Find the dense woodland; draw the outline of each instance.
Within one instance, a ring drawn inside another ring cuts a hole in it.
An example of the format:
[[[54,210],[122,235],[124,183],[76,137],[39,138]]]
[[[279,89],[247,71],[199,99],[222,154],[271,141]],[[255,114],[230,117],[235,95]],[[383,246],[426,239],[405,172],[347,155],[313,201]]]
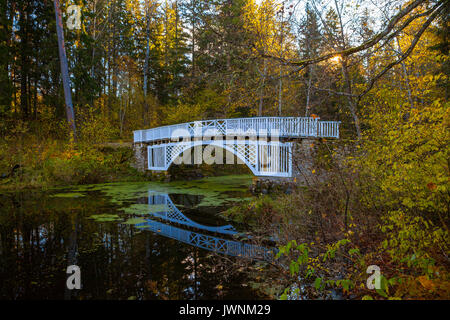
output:
[[[72,131],[67,123],[56,27],[54,0],[24,1],[3,0],[0,4],[0,187],[6,190],[69,184],[79,184],[146,178],[130,168],[131,152],[128,148],[108,149],[105,144],[131,140],[133,130],[202,119],[262,116],[310,116],[341,121],[341,140],[319,142],[315,173],[327,172],[327,179],[310,180],[308,188],[276,199],[259,198],[253,203],[238,209],[260,221],[256,225],[280,225],[286,237],[281,240],[282,256],[292,262],[281,284],[291,283],[300,277],[310,284],[308,297],[320,297],[328,287],[338,287],[350,298],[450,298],[449,259],[449,115],[448,1],[444,0],[303,0],[165,0],[58,0],[62,14],[76,130]],[[382,288],[375,293],[364,288],[367,265],[380,265],[384,275]],[[69,30],[66,26],[68,5],[81,5],[81,29]]]

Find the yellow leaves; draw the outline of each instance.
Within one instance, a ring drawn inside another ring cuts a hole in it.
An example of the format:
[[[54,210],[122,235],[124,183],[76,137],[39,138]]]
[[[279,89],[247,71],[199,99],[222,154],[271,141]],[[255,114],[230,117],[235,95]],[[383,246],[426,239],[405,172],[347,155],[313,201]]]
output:
[[[396,206],[401,204],[409,208],[446,211],[441,191],[448,185],[448,171],[442,168],[448,168],[446,150],[448,143],[448,120],[449,116],[448,105],[440,99],[436,99],[425,105],[418,105],[414,110],[406,110],[402,107],[394,106],[389,110],[382,110],[376,107],[374,109],[370,108],[370,116],[365,119],[366,123],[371,129],[364,137],[364,143],[365,157],[351,161],[355,164],[359,162],[357,171],[364,171],[368,176],[376,177],[376,184],[382,189],[385,196],[385,204]],[[409,118],[404,121],[403,114],[409,113]]]
[[[430,181],[427,185],[428,189],[432,191],[436,190],[437,187],[435,183],[431,182]]]
[[[434,290],[435,286],[436,285],[432,282],[434,281],[429,280],[427,276],[423,275],[421,277],[420,275],[417,279],[424,288],[428,290]]]
[[[81,155],[81,153],[71,149],[69,149],[60,154],[58,158],[68,160],[72,159]]]

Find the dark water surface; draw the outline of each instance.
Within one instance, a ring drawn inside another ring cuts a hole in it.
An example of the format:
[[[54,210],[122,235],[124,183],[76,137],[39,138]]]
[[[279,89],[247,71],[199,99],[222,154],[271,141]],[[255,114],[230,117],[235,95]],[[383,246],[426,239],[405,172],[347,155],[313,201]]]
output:
[[[264,298],[249,286],[246,270],[229,272],[236,259],[264,259],[268,253],[265,249],[236,241],[233,235],[241,231],[238,226],[232,226],[216,214],[250,196],[247,190],[252,178],[248,176],[227,176],[180,183],[126,183],[86,186],[39,192],[32,191],[0,194],[0,299],[249,299]],[[82,290],[70,290],[66,289],[67,267],[74,264],[81,268]]]

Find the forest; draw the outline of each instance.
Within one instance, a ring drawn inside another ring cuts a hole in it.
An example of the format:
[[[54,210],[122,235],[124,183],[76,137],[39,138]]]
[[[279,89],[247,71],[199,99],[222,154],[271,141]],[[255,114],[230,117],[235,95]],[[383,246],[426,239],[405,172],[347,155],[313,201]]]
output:
[[[265,239],[275,232],[279,233],[277,259],[284,261],[288,267],[282,268],[274,264],[255,270],[267,281],[259,288],[277,298],[326,298],[331,287],[339,291],[345,299],[450,299],[449,222],[449,67],[449,2],[445,0],[52,0],[3,0],[0,6],[0,193],[115,182],[147,181],[154,178],[133,168],[133,131],[198,120],[273,116],[317,118],[341,122],[339,139],[318,139],[312,178],[288,194],[259,195],[226,211],[225,216],[251,225],[258,239]],[[378,265],[381,270],[380,284],[376,290],[366,289],[369,265]],[[62,68],[61,46],[66,50],[67,75]],[[63,39],[58,38],[58,13],[62,18]],[[291,286],[300,279],[303,285]]]

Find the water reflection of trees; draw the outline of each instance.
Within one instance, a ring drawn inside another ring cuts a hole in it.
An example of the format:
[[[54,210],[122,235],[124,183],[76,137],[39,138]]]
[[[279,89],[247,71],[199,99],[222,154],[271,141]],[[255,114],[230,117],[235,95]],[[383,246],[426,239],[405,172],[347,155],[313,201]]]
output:
[[[124,299],[135,297],[139,299],[195,299],[225,297],[229,294],[234,298],[254,298],[253,293],[250,289],[235,289],[245,280],[245,276],[228,270],[217,261],[218,257],[203,250],[120,223],[99,223],[87,218],[91,215],[101,213],[116,213],[116,209],[104,198],[95,193],[79,199],[65,198],[53,198],[37,193],[21,193],[0,196],[0,299],[61,299],[65,298],[92,299]],[[81,267],[83,290],[68,292],[65,289],[66,276],[65,270],[71,260]]]

